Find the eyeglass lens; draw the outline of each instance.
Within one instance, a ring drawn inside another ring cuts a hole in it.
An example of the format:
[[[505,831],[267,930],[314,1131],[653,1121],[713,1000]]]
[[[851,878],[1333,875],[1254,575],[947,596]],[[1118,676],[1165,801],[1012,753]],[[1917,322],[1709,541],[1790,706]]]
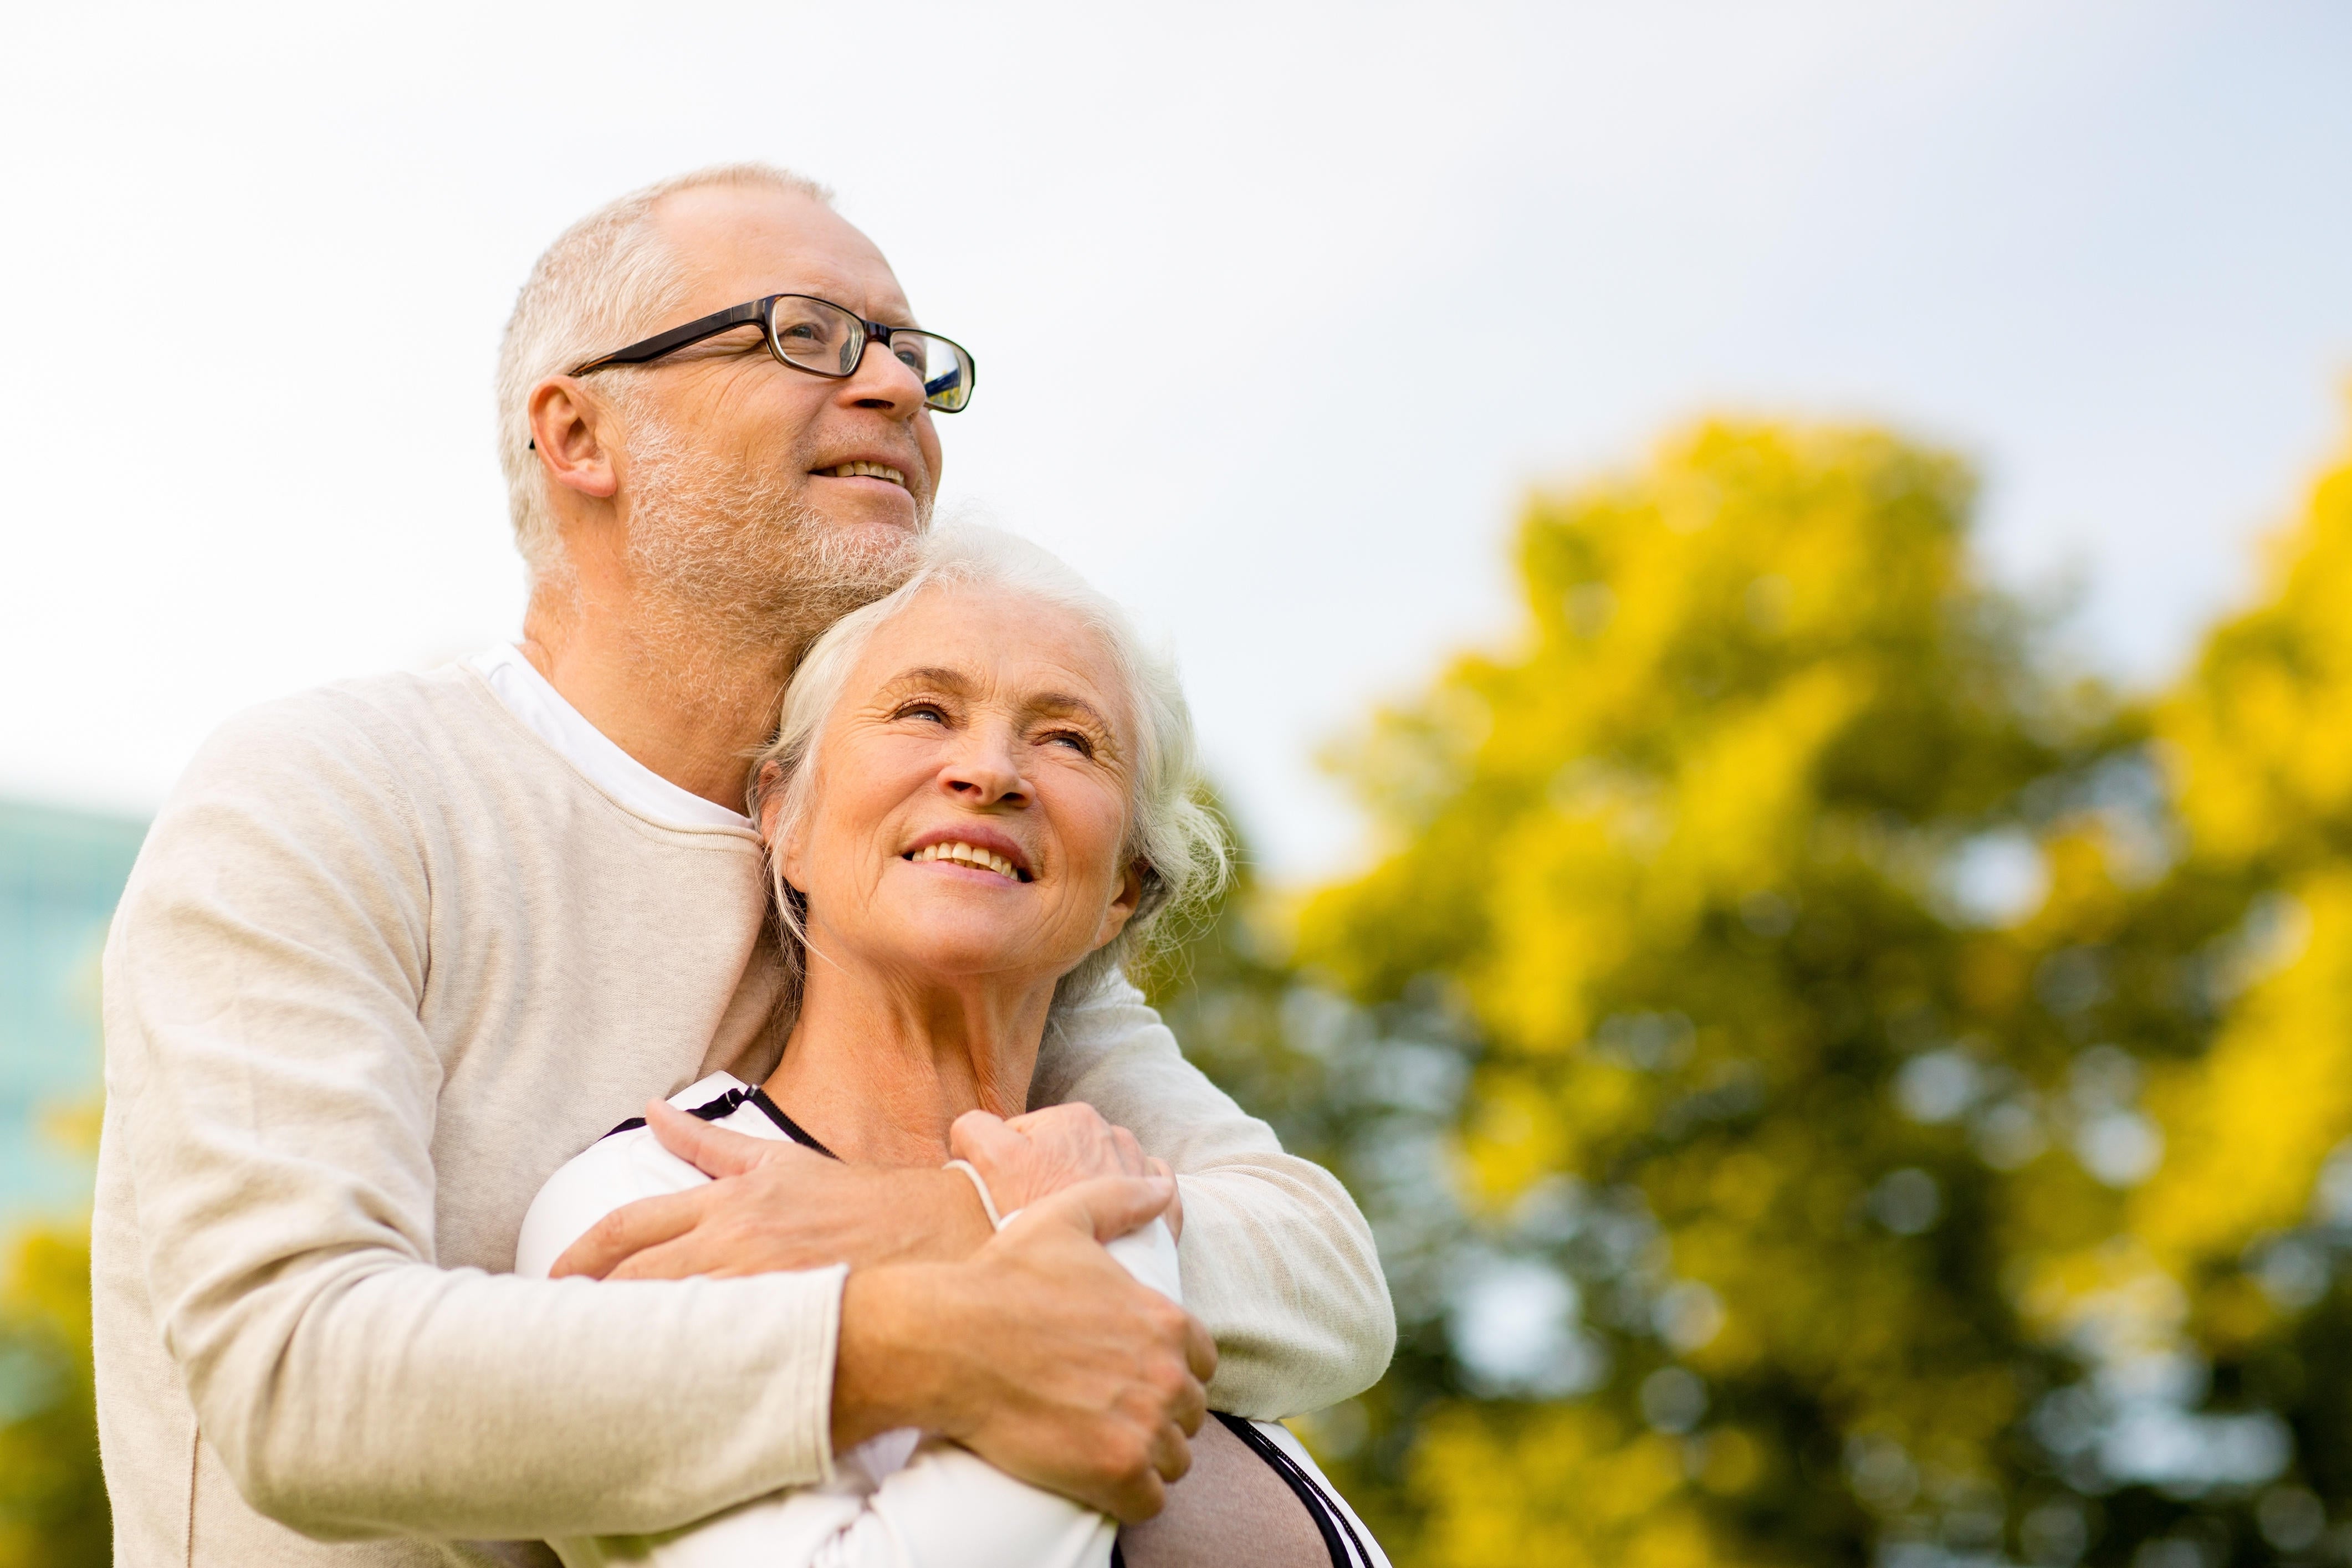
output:
[[[864,331],[856,318],[847,312],[815,299],[788,296],[776,299],[772,308],[772,338],[779,356],[827,377],[845,378],[855,371],[864,343]]]
[[[779,357],[825,376],[842,378],[855,372],[866,341],[863,327],[854,315],[823,301],[789,296],[778,298],[772,308],[772,339]],[[959,412],[969,401],[973,378],[968,359],[947,340],[910,329],[893,332],[889,349],[924,384],[927,403],[942,412]]]

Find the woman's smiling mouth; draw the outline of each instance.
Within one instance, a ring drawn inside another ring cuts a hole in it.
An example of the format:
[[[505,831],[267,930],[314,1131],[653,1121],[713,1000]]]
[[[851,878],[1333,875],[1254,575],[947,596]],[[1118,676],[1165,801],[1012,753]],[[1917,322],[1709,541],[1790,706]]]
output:
[[[1025,883],[1031,880],[1029,873],[1006,857],[982,847],[956,840],[950,840],[930,844],[905,853],[900,858],[915,863],[945,861],[992,873],[1013,881]]]

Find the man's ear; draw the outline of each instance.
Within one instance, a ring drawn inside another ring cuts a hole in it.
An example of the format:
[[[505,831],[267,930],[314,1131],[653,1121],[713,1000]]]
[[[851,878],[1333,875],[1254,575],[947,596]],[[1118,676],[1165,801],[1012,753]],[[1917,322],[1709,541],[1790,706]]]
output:
[[[536,452],[551,482],[585,496],[608,500],[617,492],[618,476],[613,459],[609,412],[594,402],[579,381],[565,375],[545,379],[533,389],[526,406]]]
[[[1123,875],[1121,883],[1104,915],[1094,947],[1097,949],[1117,938],[1132,917],[1140,903],[1150,868],[1147,862],[1139,860],[1129,863]]]
[[[776,789],[776,784],[782,776],[781,763],[770,761],[762,765],[757,781],[756,789],[761,800],[759,828],[762,840],[772,847],[775,831],[782,809],[782,792]]]

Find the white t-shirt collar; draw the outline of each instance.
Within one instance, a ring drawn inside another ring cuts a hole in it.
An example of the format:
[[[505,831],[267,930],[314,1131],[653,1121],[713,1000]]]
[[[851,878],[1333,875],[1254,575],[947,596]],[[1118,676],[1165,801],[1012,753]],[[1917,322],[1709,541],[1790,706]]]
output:
[[[515,646],[499,643],[468,661],[503,704],[525,726],[610,796],[652,821],[670,827],[755,829],[750,818],[689,791],[650,770],[595,727],[550,684]]]

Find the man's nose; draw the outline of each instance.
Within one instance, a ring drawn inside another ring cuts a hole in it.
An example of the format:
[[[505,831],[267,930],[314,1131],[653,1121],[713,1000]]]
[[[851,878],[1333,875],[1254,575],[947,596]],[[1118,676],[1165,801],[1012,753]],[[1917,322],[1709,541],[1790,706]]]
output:
[[[841,398],[851,405],[882,412],[899,419],[910,418],[923,408],[927,395],[919,373],[881,341],[869,340],[853,375],[841,384]]]

